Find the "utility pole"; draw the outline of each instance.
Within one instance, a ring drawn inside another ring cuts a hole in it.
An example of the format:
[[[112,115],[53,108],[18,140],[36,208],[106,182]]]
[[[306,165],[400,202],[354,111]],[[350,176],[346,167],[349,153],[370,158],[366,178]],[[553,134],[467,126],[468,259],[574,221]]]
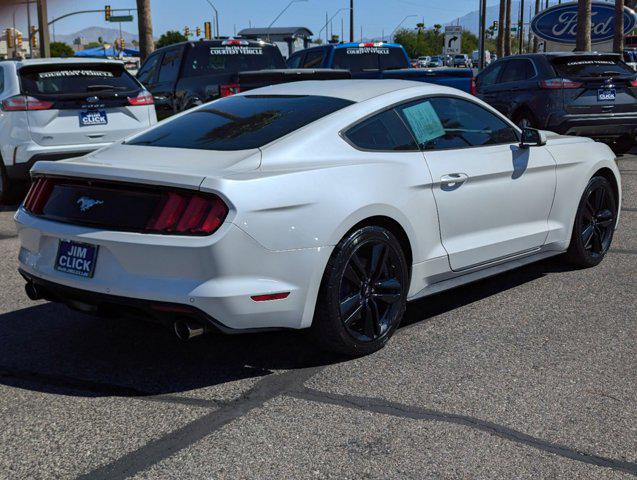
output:
[[[623,13],[624,9],[624,0],[615,0],[615,18],[613,47],[613,51],[617,53],[622,53],[624,48],[624,17]]]
[[[140,58],[142,62],[154,51],[154,44],[151,11],[150,0],[137,0],[138,28],[139,36]]]
[[[538,51],[539,43],[537,35],[533,35],[533,52],[537,53]],[[541,0],[536,0],[535,5],[535,14],[536,16],[539,12],[541,7]]]
[[[483,70],[485,66],[485,42],[486,20],[486,0],[480,0],[479,36],[479,60],[478,69]]]
[[[354,42],[354,0],[350,0],[350,42]]]
[[[497,52],[498,58],[502,58],[504,55],[504,48],[505,40],[504,36],[506,13],[506,0],[500,0],[499,9],[498,31],[497,44]],[[541,0],[537,0],[538,2]]]
[[[591,0],[579,0],[578,5],[577,30],[576,45],[576,51],[591,51],[591,25],[592,7]]]
[[[519,54],[522,54],[523,49],[524,27],[524,0],[521,0],[520,2],[519,25],[518,29],[519,39]]]
[[[504,50],[504,56],[511,56],[511,26],[512,4],[512,0],[506,0],[506,17],[505,21]]]
[[[48,24],[48,17],[47,0],[37,0],[38,26],[40,46],[40,58],[46,58],[50,57],[50,40]]]

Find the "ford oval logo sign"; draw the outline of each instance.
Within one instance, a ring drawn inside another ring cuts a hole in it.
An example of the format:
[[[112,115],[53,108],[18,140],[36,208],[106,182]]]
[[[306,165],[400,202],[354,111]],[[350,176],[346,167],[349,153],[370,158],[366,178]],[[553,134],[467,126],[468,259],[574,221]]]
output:
[[[545,40],[559,43],[576,44],[578,5],[576,1],[551,7],[537,14],[531,22],[531,28],[534,34]],[[592,2],[592,43],[601,43],[612,39],[614,34],[614,3],[602,2]],[[627,34],[635,28],[637,21],[634,10],[624,7],[624,33]]]

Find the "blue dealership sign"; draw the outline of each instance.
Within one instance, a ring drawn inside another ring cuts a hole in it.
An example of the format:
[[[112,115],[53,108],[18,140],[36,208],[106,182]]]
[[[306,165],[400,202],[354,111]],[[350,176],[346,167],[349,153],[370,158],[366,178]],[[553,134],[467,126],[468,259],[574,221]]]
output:
[[[578,3],[570,2],[551,7],[537,14],[531,22],[531,28],[534,34],[540,38],[549,41],[567,44],[576,44]],[[592,43],[601,43],[612,39],[614,35],[614,24],[615,8],[614,3],[594,1],[592,5]],[[627,34],[635,28],[637,21],[635,12],[629,8],[624,7],[624,33]]]

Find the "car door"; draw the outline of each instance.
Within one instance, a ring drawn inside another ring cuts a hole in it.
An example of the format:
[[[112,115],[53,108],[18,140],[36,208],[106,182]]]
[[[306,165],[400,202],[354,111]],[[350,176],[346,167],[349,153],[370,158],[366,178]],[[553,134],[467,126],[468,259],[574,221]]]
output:
[[[166,49],[159,65],[159,69],[155,85],[152,92],[154,98],[157,115],[160,120],[165,118],[177,112],[177,108],[175,104],[175,89],[179,73],[182,58],[183,46]]]
[[[502,88],[498,81],[501,74],[508,61],[499,61],[488,67],[476,77],[476,96],[501,112],[506,103],[501,99]]]
[[[458,271],[469,269],[537,250],[545,243],[548,230],[548,219],[556,186],[555,161],[544,147],[520,148],[518,144],[518,131],[501,117],[475,102],[464,98],[448,96],[437,96],[423,99],[398,107],[400,114],[412,130],[422,150],[433,179],[434,196],[437,204],[442,243],[448,253],[451,270]]]

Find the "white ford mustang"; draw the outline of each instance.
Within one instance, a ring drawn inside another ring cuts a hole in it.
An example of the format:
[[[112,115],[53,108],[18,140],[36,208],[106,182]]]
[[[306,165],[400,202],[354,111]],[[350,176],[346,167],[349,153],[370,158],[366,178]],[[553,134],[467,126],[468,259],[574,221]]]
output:
[[[530,129],[523,131],[484,103],[457,90],[420,83],[386,80],[344,80],[293,83],[263,88],[202,105],[114,145],[77,159],[37,163],[32,171],[34,184],[15,216],[21,244],[19,259],[29,298],[59,301],[84,312],[143,315],[172,325],[182,339],[215,329],[229,333],[274,328],[310,329],[313,338],[329,349],[357,356],[382,348],[399,325],[406,302],[564,252],[565,258],[583,267],[599,264],[609,248],[617,222],[621,197],[620,176],[610,148],[585,138],[559,136]]]

